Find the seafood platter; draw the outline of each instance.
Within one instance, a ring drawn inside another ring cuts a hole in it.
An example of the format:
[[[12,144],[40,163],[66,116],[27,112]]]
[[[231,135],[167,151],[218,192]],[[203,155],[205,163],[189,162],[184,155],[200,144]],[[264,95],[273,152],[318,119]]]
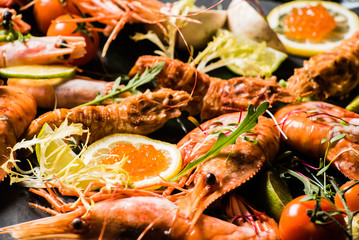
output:
[[[191,0],[168,1],[146,0],[0,0],[0,239],[209,239],[270,239],[297,240],[308,239],[359,239],[359,8],[354,1],[333,2],[329,1]]]

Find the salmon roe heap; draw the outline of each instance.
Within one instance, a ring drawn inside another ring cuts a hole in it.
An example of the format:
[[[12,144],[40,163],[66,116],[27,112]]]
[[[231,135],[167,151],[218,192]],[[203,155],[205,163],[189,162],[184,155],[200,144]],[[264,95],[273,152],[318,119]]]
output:
[[[111,149],[108,157],[100,161],[100,164],[105,164],[107,165],[116,163],[124,160],[125,162],[122,168],[129,173],[133,180],[135,181],[144,179],[146,177],[151,177],[158,176],[162,172],[168,168],[169,161],[161,151],[156,149],[154,146],[145,144],[141,145],[139,149],[134,146],[130,144],[120,144],[115,147]]]
[[[292,10],[284,19],[285,34],[297,40],[309,40],[319,42],[329,33],[334,29],[336,25],[334,17],[331,16],[326,8],[322,4],[318,4],[314,6],[306,6],[302,8],[293,8]]]

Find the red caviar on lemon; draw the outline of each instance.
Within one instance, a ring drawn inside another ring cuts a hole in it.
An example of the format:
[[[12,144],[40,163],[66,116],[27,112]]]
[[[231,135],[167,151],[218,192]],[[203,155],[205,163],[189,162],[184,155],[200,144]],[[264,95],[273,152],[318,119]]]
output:
[[[293,8],[291,12],[284,18],[284,27],[286,28],[285,33],[288,36],[298,40],[309,40],[317,42],[321,41],[324,37],[334,29],[336,25],[334,17],[331,16],[326,8],[322,4],[313,5],[307,6],[300,8]]]
[[[122,144],[122,143],[111,149],[108,157],[100,161],[101,164],[113,164],[120,161],[124,160],[125,162],[122,168],[130,174],[133,180],[138,180],[142,179],[146,177],[158,176],[162,172],[167,169],[170,162],[161,151],[156,149],[153,145],[145,144],[141,145],[139,149],[134,146],[130,144]]]

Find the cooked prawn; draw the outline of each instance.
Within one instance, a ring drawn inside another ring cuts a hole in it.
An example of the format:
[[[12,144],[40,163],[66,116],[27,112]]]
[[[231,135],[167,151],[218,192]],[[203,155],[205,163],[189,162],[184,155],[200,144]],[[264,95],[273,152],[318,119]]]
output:
[[[36,107],[36,103],[32,96],[18,88],[5,86],[0,86],[0,165],[4,164],[7,160],[11,151],[10,148],[14,146],[19,138],[23,133],[26,129],[30,123],[35,117],[37,111]],[[0,168],[0,181],[2,181],[6,174],[4,170]],[[7,167],[12,167],[8,165]]]
[[[151,68],[159,62],[166,62],[162,70],[157,76],[157,82],[158,88],[164,87],[179,90],[183,90],[193,94],[192,96],[190,113],[193,115],[201,113],[201,119],[209,119],[225,113],[240,111],[243,107],[245,109],[251,104],[257,106],[261,103],[266,101],[273,105],[281,102],[288,103],[295,102],[296,98],[290,94],[287,89],[279,86],[276,82],[275,76],[269,79],[263,79],[259,77],[238,77],[227,80],[220,79],[211,77],[208,75],[200,72],[189,64],[184,63],[179,60],[171,59],[165,57],[153,56],[141,56],[137,61],[129,73],[130,77],[139,72],[144,72],[146,68]]]
[[[210,204],[217,199],[252,178],[263,166],[266,161],[270,162],[274,160],[279,150],[280,135],[273,120],[260,115],[257,124],[252,131],[243,134],[249,139],[258,141],[254,143],[243,138],[238,138],[235,144],[224,147],[218,155],[200,164],[191,176],[187,175],[180,179],[180,183],[184,183],[187,187],[188,193],[179,199],[178,204],[180,208],[185,209],[186,214],[195,221]],[[246,112],[242,113],[238,112],[223,115],[205,122],[199,127],[189,133],[177,144],[182,154],[184,165],[198,158],[209,150],[216,143],[216,137],[212,134],[222,129],[230,128],[230,124],[237,123],[245,118]]]
[[[3,24],[1,25],[0,29],[5,29],[6,26],[7,28],[11,22],[15,31],[19,31],[22,33],[28,33],[31,28],[31,26],[22,20],[22,16],[21,14],[17,14],[15,10],[14,9],[6,8],[0,8],[0,20]],[[8,1],[1,3],[3,1],[0,1],[0,6],[8,6],[12,4],[12,1]]]
[[[259,239],[278,239],[276,224],[258,232],[250,225],[237,226],[231,223],[205,215],[201,215],[195,226],[191,226],[190,221],[175,204],[161,197],[147,196],[139,196],[137,197],[117,198],[115,197],[95,203],[89,210],[82,206],[68,213],[58,214],[54,216],[7,227],[0,229],[1,233],[10,233],[14,238],[21,239],[110,239],[182,239],[186,240],[246,239],[250,240]]]
[[[81,76],[77,76],[72,79],[59,81],[59,83],[52,84],[51,81],[43,80],[21,79],[7,79],[7,86],[14,86],[20,88],[29,93],[34,97],[37,103],[38,107],[45,108],[72,108],[91,101],[96,98],[97,94],[105,95],[109,93],[113,86],[114,82],[101,81],[88,78]],[[124,98],[131,95],[128,91],[119,95],[120,98]],[[114,100],[109,100],[102,103],[112,104]]]
[[[90,135],[89,141],[92,142],[112,133],[133,133],[146,135],[157,130],[163,126],[169,119],[177,117],[181,115],[179,108],[185,108],[190,95],[183,91],[177,91],[169,89],[161,89],[155,92],[146,91],[146,92],[128,97],[122,102],[105,106],[87,106],[69,109],[58,109],[44,114],[32,122],[25,133],[25,138],[30,139],[38,134],[44,124],[48,123],[51,127],[58,126],[66,119],[70,122],[81,123],[85,129],[89,129]]]
[[[295,74],[288,79],[288,88],[292,91],[294,95],[302,97],[307,96],[314,96],[321,100],[325,99],[331,96],[344,96],[354,89],[359,83],[359,31],[350,38],[342,41],[340,45],[326,52],[322,53],[310,58],[307,62],[305,60],[302,68],[295,69],[294,73]]]
[[[20,65],[43,64],[47,64],[65,62],[68,60],[74,59],[84,56],[86,43],[83,37],[69,37],[59,36],[57,37],[35,37],[27,38],[22,42],[18,40],[4,44],[0,46],[0,67],[4,67]]]
[[[345,137],[331,144],[327,156],[326,160],[333,163],[336,168],[346,176],[350,178],[359,180],[359,115],[334,105],[323,102],[302,102],[296,104],[288,105],[282,108],[278,111],[274,115],[288,139],[283,140],[290,146],[300,152],[317,159],[324,157],[328,142],[322,143],[323,139],[330,139],[344,133]],[[342,124],[344,122],[347,124]]]

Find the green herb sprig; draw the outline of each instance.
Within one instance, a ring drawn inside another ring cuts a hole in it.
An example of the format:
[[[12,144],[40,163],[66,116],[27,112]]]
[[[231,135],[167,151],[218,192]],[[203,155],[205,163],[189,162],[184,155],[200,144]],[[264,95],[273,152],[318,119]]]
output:
[[[166,64],[163,62],[161,62],[157,64],[151,69],[146,68],[146,70],[141,74],[143,75],[136,74],[133,78],[129,80],[126,86],[122,88],[118,88],[121,82],[122,78],[123,77],[118,77],[115,81],[113,86],[111,92],[105,95],[97,95],[95,99],[91,101],[78,106],[76,107],[80,107],[93,105],[97,105],[101,104],[104,100],[110,99],[114,99],[119,95],[125,92],[130,92],[133,94],[135,94],[139,92],[137,89],[138,87],[150,82],[157,76],[164,66]]]
[[[258,121],[259,116],[265,112],[269,106],[269,102],[263,102],[256,110],[252,104],[248,108],[248,112],[246,116],[241,123],[231,134],[227,136],[222,132],[220,132],[216,141],[212,148],[208,152],[197,159],[187,164],[185,168],[173,178],[169,181],[173,182],[177,180],[188,172],[193,169],[201,163],[209,159],[215,157],[226,145],[234,144],[239,136],[253,129],[256,125]]]

